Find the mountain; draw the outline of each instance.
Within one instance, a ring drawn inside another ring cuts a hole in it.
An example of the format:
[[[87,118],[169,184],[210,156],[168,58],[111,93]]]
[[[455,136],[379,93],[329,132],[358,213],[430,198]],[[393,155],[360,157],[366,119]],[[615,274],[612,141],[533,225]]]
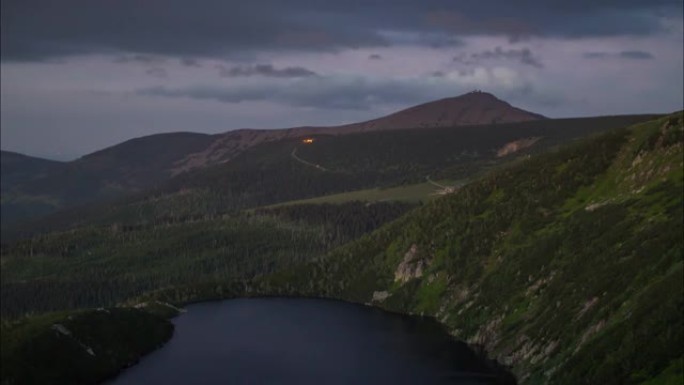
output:
[[[183,220],[187,218],[213,216],[239,210],[338,193],[375,188],[399,188],[441,179],[453,184],[461,184],[488,170],[511,161],[585,136],[651,119],[654,116],[618,116],[612,117],[538,120],[504,124],[452,127],[423,128],[355,133],[340,135],[312,135],[313,143],[305,144],[298,138],[269,141],[254,145],[229,161],[187,171],[160,183],[156,187],[104,204],[96,202],[3,229],[2,239],[6,240],[41,232],[67,229],[88,224],[109,225],[116,223],[123,225]]]
[[[164,302],[180,305],[203,300],[270,295],[326,297],[367,304],[397,312],[435,317],[454,335],[510,368],[521,384],[628,384],[681,383],[684,352],[684,287],[682,282],[684,215],[683,186],[684,116],[680,113],[608,132],[586,128],[591,119],[565,120],[563,128],[578,126],[597,134],[518,157],[501,157],[508,160],[478,174],[454,192],[418,206],[404,206],[391,203],[352,202],[339,205],[295,205],[183,217],[168,220],[148,219],[150,207],[168,205],[163,196],[155,196],[148,207],[134,206],[131,222],[87,223],[70,231],[50,233],[2,245],[1,300],[4,321],[3,340],[17,341],[10,350],[2,343],[3,368],[12,368],[26,356],[41,367],[40,374],[64,373],[68,368],[50,366],[45,352],[38,358],[31,354],[37,344],[24,331],[37,329],[12,327],[14,317],[54,310]],[[283,143],[265,143],[242,155],[246,161],[284,163],[274,149],[289,154]],[[416,144],[417,131],[407,130],[394,141],[371,149],[378,164],[394,162],[393,150],[405,141]],[[364,143],[357,152],[333,166],[364,169]],[[350,151],[351,136],[331,137],[328,145]],[[315,172],[316,168],[293,160],[289,166]],[[329,152],[310,146],[306,157]],[[375,140],[388,132],[358,134]],[[30,326],[42,316],[21,320]],[[424,156],[422,149],[405,166]],[[516,123],[529,129],[539,122]],[[187,202],[180,202],[174,209],[186,209]],[[435,148],[432,141],[416,147]],[[43,321],[41,330],[52,330]],[[191,196],[187,191],[174,199]]]
[[[447,98],[414,106],[383,117],[363,122],[345,125],[322,127],[299,127],[280,130],[237,130],[222,134],[207,150],[191,155],[178,165],[178,172],[230,160],[252,146],[269,141],[298,138],[315,135],[343,135],[357,133],[404,129],[451,127],[483,125],[522,122],[546,119],[544,116],[514,107],[489,93],[476,91],[455,97]]]
[[[134,139],[93,153],[71,162],[63,163],[63,167],[48,173],[24,163],[8,161],[2,171],[8,175],[21,174],[24,178],[9,178],[4,185],[2,205],[8,211],[1,221],[5,226],[21,219],[42,215],[63,208],[120,197],[155,186],[183,172],[226,162],[258,144],[313,135],[336,135],[411,128],[453,127],[467,125],[484,125],[498,123],[520,122],[543,119],[540,115],[518,109],[488,93],[474,92],[457,97],[445,99],[420,105],[371,121],[348,125],[329,127],[307,127],[267,130],[237,130],[218,135],[187,133],[158,134]]]
[[[479,91],[475,91],[460,96],[443,99],[415,106],[378,119],[365,122],[342,126],[338,129],[343,132],[362,132],[400,128],[447,127],[477,125],[487,125],[499,123],[507,123],[546,119],[544,116],[517,108],[489,93]]]

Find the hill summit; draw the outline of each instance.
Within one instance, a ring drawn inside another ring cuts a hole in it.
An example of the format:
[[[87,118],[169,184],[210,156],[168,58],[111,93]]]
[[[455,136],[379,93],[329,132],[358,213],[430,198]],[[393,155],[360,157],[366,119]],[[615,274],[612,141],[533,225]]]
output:
[[[348,125],[343,127],[357,132],[362,131],[390,130],[400,128],[443,127],[470,125],[480,125],[502,123],[509,123],[545,119],[544,116],[517,108],[489,93],[477,90],[459,96],[442,99],[422,104],[402,110],[387,116],[365,122]]]

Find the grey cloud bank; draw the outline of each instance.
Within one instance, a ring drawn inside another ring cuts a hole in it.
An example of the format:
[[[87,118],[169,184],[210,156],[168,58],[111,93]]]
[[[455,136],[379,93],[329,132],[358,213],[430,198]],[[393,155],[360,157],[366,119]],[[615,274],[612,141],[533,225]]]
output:
[[[513,49],[504,49],[498,46],[491,50],[487,50],[480,52],[471,53],[470,55],[461,54],[453,57],[452,61],[467,65],[476,65],[488,60],[513,60],[525,65],[539,68],[543,68],[543,65],[538,58],[535,57],[529,48]]]
[[[664,30],[663,16],[681,18],[682,2],[677,0],[629,1],[606,0],[602,1],[532,0],[511,1],[383,0],[352,0],[343,2],[295,0],[288,1],[272,0],[236,1],[214,0],[190,1],[182,0],[129,0],[107,1],[77,0],[8,0],[1,3],[2,60],[40,60],[73,54],[113,52],[118,51],[188,57],[219,57],[228,55],[247,56],[251,52],[293,50],[316,51],[391,45],[393,38],[381,31],[392,31],[419,36],[434,36],[446,33],[443,43],[459,44],[458,37],[466,35],[505,35],[515,38],[530,36],[583,36],[648,35]]]
[[[627,51],[615,52],[588,52],[583,54],[583,57],[589,59],[604,59],[617,58],[624,59],[645,60],[654,59],[654,57],[651,53],[644,51],[632,50]]]
[[[243,127],[270,128],[298,125],[333,125],[374,118],[413,105],[482,88],[520,107],[552,117],[670,111],[682,108],[683,26],[681,0],[606,0],[602,1],[532,0],[350,0],[346,1],[274,0],[233,1],[229,0],[127,0],[105,1],[81,0],[4,0],[0,3],[2,148],[32,154],[81,154],[134,137],[168,131],[222,132]]]
[[[255,65],[246,65],[231,67],[229,68],[222,65],[217,66],[220,76],[227,77],[238,77],[261,76],[281,78],[292,78],[316,76],[316,72],[310,70],[303,67],[291,67],[277,68],[270,64],[257,64]]]

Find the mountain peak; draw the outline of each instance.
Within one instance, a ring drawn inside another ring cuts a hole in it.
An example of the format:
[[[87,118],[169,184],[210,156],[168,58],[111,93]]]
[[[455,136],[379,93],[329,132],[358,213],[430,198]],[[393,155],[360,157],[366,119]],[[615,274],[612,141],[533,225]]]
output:
[[[475,90],[449,99],[467,100],[471,100],[495,102],[503,103],[507,105],[511,105],[510,104],[491,93],[479,90]]]
[[[356,131],[368,131],[404,128],[414,128],[445,127],[471,125],[482,125],[502,123],[508,123],[544,119],[544,116],[517,108],[489,93],[479,90],[475,90],[468,93],[453,97],[446,98],[422,104],[402,110],[387,116],[365,122],[348,125],[344,127]]]

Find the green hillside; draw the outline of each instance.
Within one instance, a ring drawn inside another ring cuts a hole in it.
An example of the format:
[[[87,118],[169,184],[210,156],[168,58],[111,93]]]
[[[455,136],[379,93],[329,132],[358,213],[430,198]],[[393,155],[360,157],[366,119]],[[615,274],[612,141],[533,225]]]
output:
[[[93,225],[66,232],[51,233],[3,246],[1,255],[2,267],[0,274],[0,310],[3,318],[13,318],[27,314],[68,309],[110,306],[159,289],[199,282],[222,280],[245,280],[315,258],[378,227],[410,210],[414,205],[398,203],[380,203],[369,205],[362,202],[349,202],[341,205],[302,205],[285,208],[261,209],[254,213],[201,218],[176,222],[171,220],[148,224],[100,226]]]
[[[284,202],[275,204],[267,207],[277,207],[294,205],[313,204],[326,204],[324,203],[336,204],[355,201],[374,202],[394,201],[412,203],[425,202],[439,197],[450,192],[449,189],[456,189],[461,183],[448,180],[440,180],[433,183],[419,183],[386,188],[378,188],[358,190],[342,193],[326,195],[313,198]],[[444,186],[439,188],[438,184]]]
[[[556,153],[535,157],[519,165],[492,174],[454,194],[432,202],[361,239],[337,249],[320,262],[272,277],[260,283],[262,291],[306,295],[319,295],[368,303],[395,311],[433,315],[446,325],[456,337],[481,346],[491,355],[512,368],[523,384],[637,384],[653,378],[682,378],[681,361],[684,350],[683,210],[682,113],[573,145]]]

